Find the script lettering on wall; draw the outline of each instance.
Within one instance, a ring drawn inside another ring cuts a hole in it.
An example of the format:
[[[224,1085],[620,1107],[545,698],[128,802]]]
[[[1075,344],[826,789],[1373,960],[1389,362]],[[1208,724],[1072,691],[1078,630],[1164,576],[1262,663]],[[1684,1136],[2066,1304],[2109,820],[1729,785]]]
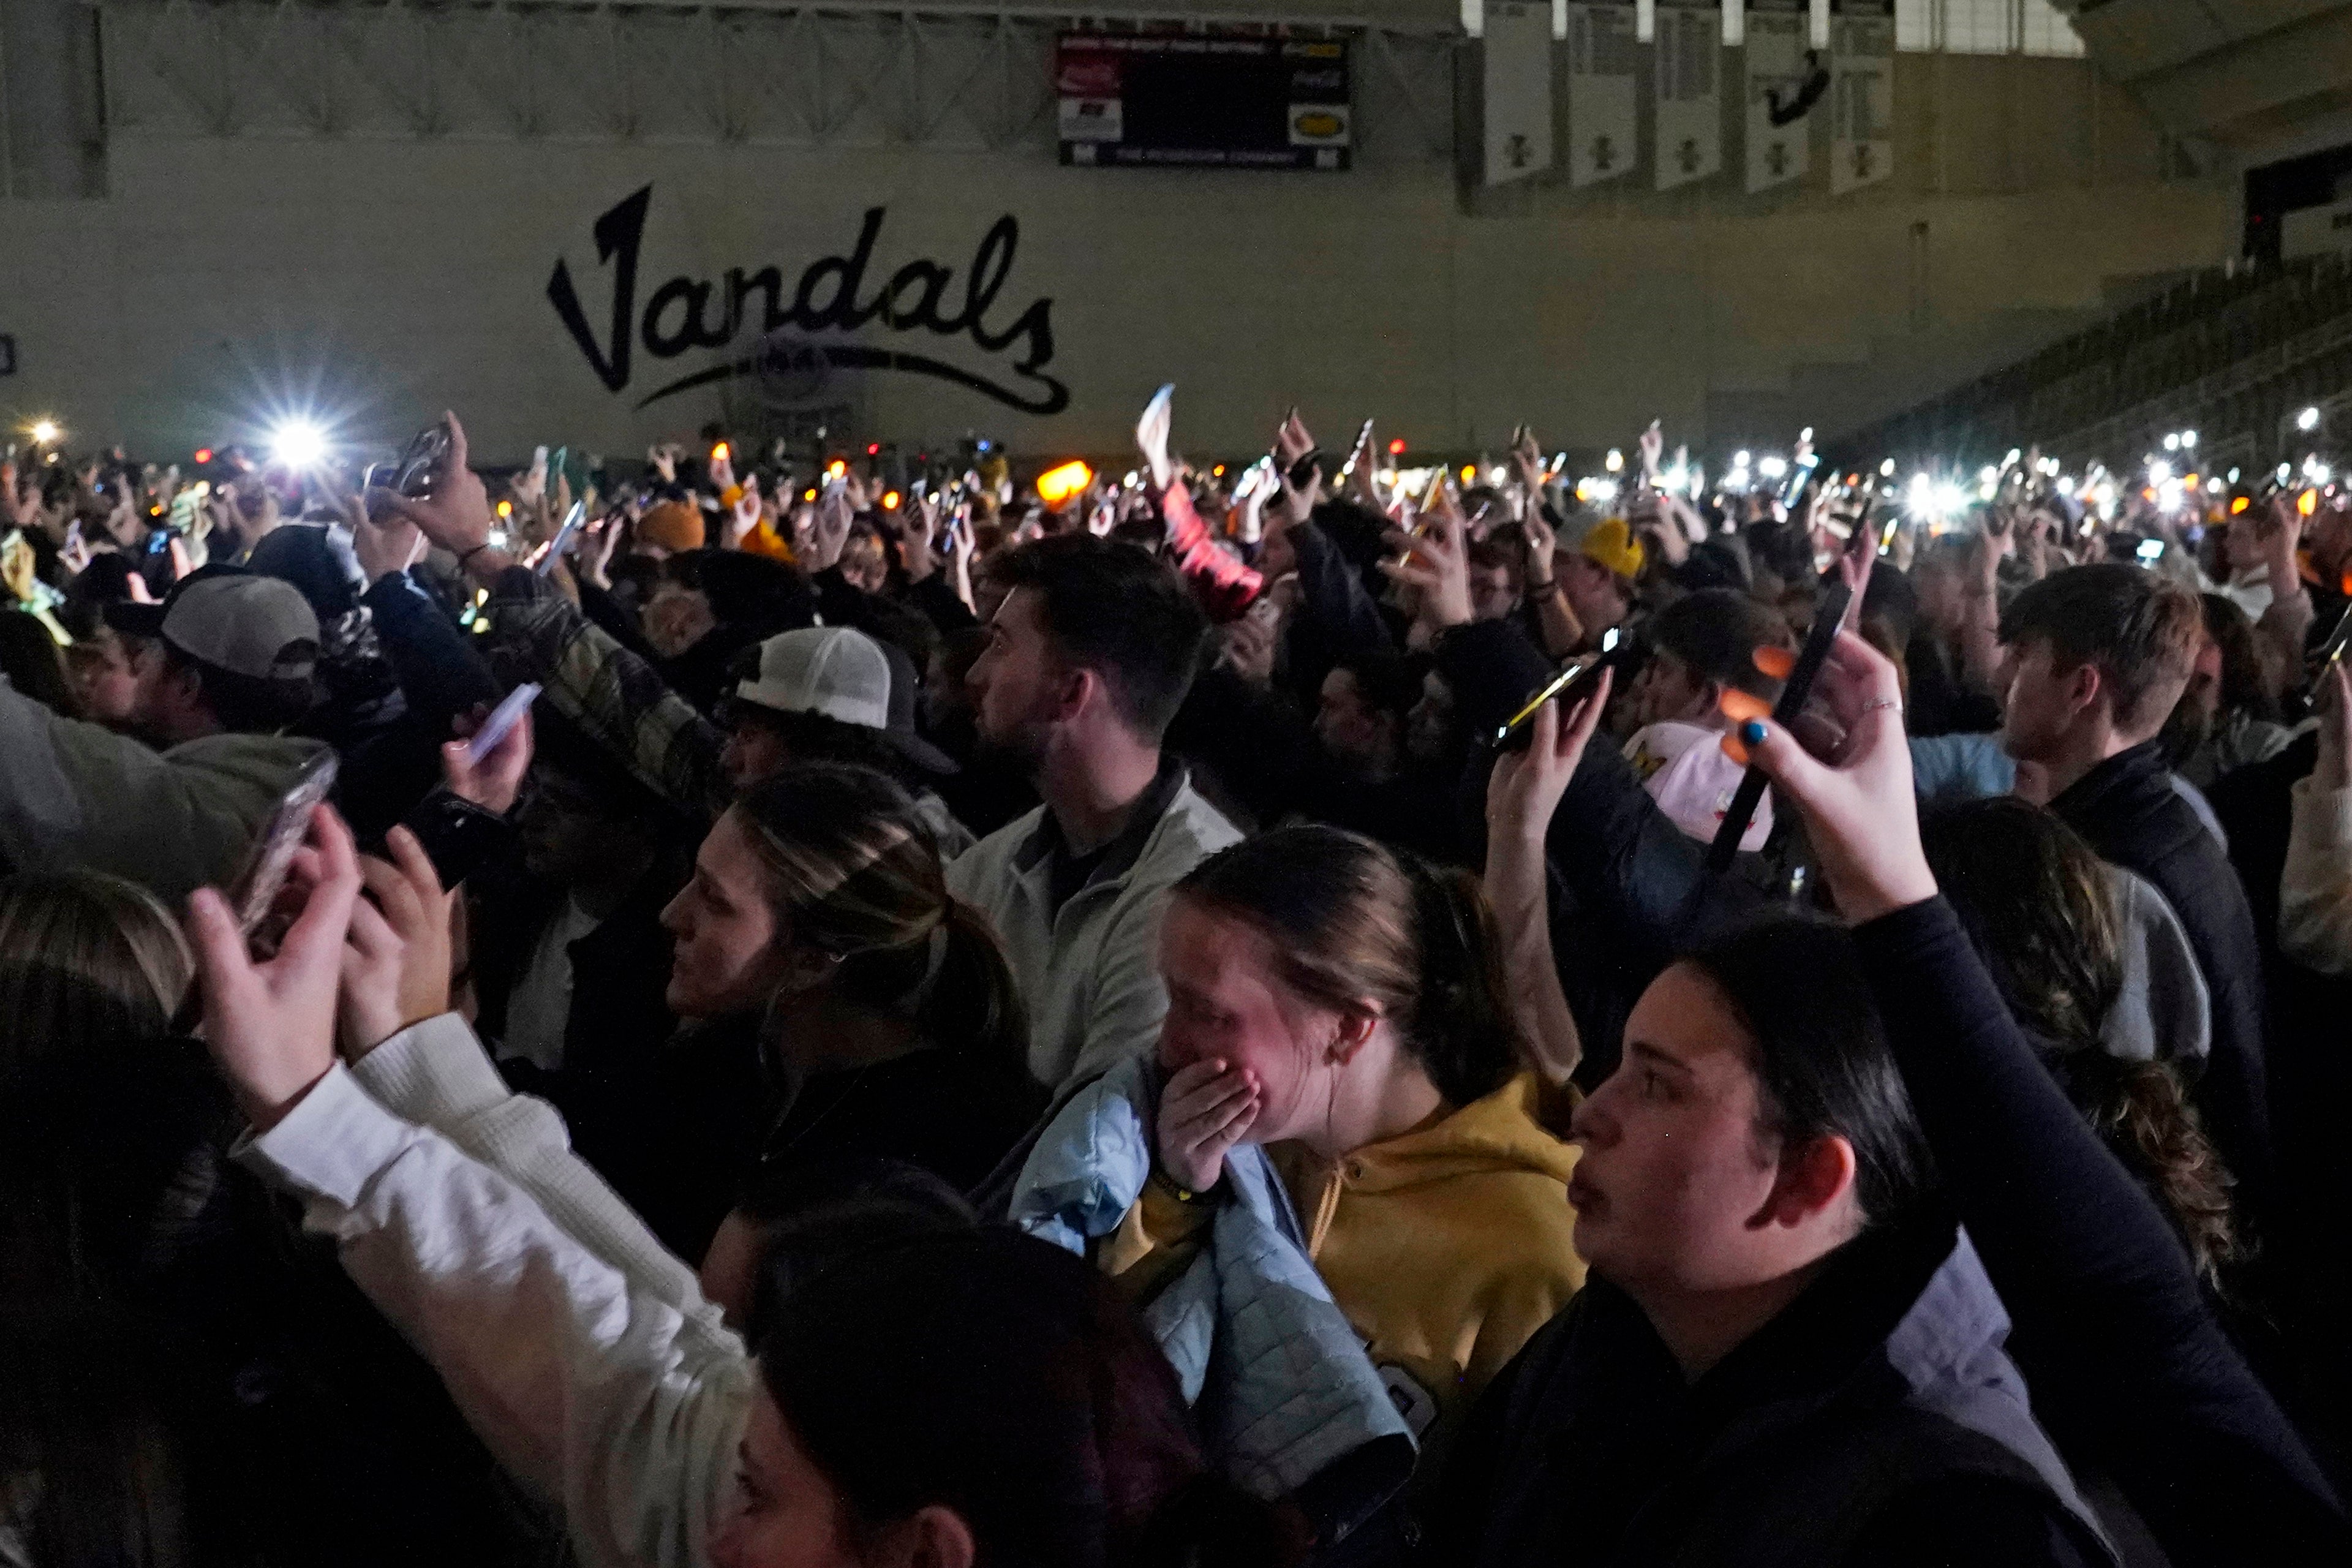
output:
[[[631,387],[638,350],[660,363],[699,351],[729,350],[749,335],[751,352],[664,382],[636,399],[637,409],[694,388],[761,371],[764,346],[785,333],[877,331],[964,339],[994,359],[992,376],[906,347],[826,341],[802,346],[836,368],[888,370],[944,379],[1028,414],[1060,413],[1070,401],[1066,384],[1044,372],[1055,354],[1050,297],[1037,299],[1001,328],[990,324],[1017,253],[1020,226],[1010,213],[998,218],[982,238],[960,281],[952,267],[927,258],[909,259],[867,288],[887,208],[870,207],[849,254],[824,256],[803,268],[788,292],[780,267],[730,268],[718,279],[676,276],[650,289],[639,310],[638,279],[644,233],[654,188],[647,184],[601,216],[593,227],[599,268],[609,270],[610,307],[603,323],[593,322],[565,260],[556,261],[547,294],[566,330],[604,384],[616,395]]]

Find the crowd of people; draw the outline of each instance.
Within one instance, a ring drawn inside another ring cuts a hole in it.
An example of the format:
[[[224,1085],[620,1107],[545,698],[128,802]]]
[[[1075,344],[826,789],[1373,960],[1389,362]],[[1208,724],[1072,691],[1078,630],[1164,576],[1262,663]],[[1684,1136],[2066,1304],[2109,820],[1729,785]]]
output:
[[[2137,493],[2090,512],[2033,453],[1935,516],[1799,453],[1815,481],[1693,495],[1652,426],[1621,481],[1577,484],[1524,433],[1503,461],[1402,474],[1371,433],[1328,455],[1292,410],[1261,461],[1184,462],[1166,395],[1140,421],[1134,473],[1034,472],[995,452],[738,451],[721,429],[635,462],[477,469],[454,415],[377,469],[211,453],[183,468],[38,450],[0,471],[0,1564],[455,1563],[949,1568],[1474,1564],[2204,1565],[2352,1561],[2341,1489],[2352,1447],[2344,1003],[2352,996],[2352,501],[2325,486]]]

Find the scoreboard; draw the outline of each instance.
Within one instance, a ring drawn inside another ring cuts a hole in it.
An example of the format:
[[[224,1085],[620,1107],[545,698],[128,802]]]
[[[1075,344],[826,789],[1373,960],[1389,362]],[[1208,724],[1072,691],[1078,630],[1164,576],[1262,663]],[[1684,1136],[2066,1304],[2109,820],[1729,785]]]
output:
[[[1191,166],[1340,171],[1349,168],[1352,130],[1349,45],[1345,39],[1264,37],[1202,34],[1138,35],[1071,31],[1058,38],[1055,66],[1061,163],[1069,165]]]

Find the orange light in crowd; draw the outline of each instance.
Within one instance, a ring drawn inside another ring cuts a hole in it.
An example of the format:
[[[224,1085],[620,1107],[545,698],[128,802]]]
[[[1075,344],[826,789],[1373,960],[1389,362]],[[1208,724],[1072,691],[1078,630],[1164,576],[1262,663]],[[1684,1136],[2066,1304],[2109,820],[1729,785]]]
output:
[[[1388,444],[1388,453],[1392,457],[1402,456],[1406,451],[1406,443],[1401,438],[1392,438]]]
[[[1224,465],[1220,464],[1213,467],[1213,477],[1223,478],[1226,470]]]
[[[2306,489],[2297,498],[2296,510],[2301,516],[2307,518],[2313,516],[2316,508],[2317,491]]]
[[[846,473],[846,461],[836,458],[827,468],[826,471],[828,478],[841,478]]]
[[[1035,485],[1040,498],[1049,506],[1059,506],[1085,490],[1093,479],[1094,474],[1085,462],[1075,459],[1047,470],[1039,476]]]
[[[897,510],[902,502],[899,491],[893,489],[886,492],[882,498],[882,508],[887,510]]]
[[[1474,465],[1465,464],[1460,472],[1461,481],[1465,485],[1475,482],[1476,470]]]
[[[210,447],[197,448],[194,455],[194,461],[200,465],[210,463],[214,458],[214,452]]]
[[[497,508],[498,513],[502,519],[510,517],[512,510],[511,502],[502,500],[498,504]]]
[[[713,446],[710,456],[711,460],[715,462],[727,460],[730,456],[730,446],[725,442],[721,441]]]
[[[812,501],[816,500],[818,493],[815,489],[812,488],[803,491],[803,500]]]
[[[2234,516],[2248,510],[2251,502],[2248,498],[2241,496],[2232,499],[2230,509],[2231,514]]]

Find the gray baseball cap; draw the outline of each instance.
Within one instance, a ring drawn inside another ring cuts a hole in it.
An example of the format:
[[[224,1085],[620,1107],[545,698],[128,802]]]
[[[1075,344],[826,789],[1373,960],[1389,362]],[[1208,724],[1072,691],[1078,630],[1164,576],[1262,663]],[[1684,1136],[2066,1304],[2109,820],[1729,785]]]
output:
[[[121,603],[108,606],[107,622],[131,635],[157,636],[184,656],[232,673],[259,679],[300,679],[311,676],[321,639],[317,617],[301,592],[277,577],[217,567],[194,574],[176,584],[160,606]]]

